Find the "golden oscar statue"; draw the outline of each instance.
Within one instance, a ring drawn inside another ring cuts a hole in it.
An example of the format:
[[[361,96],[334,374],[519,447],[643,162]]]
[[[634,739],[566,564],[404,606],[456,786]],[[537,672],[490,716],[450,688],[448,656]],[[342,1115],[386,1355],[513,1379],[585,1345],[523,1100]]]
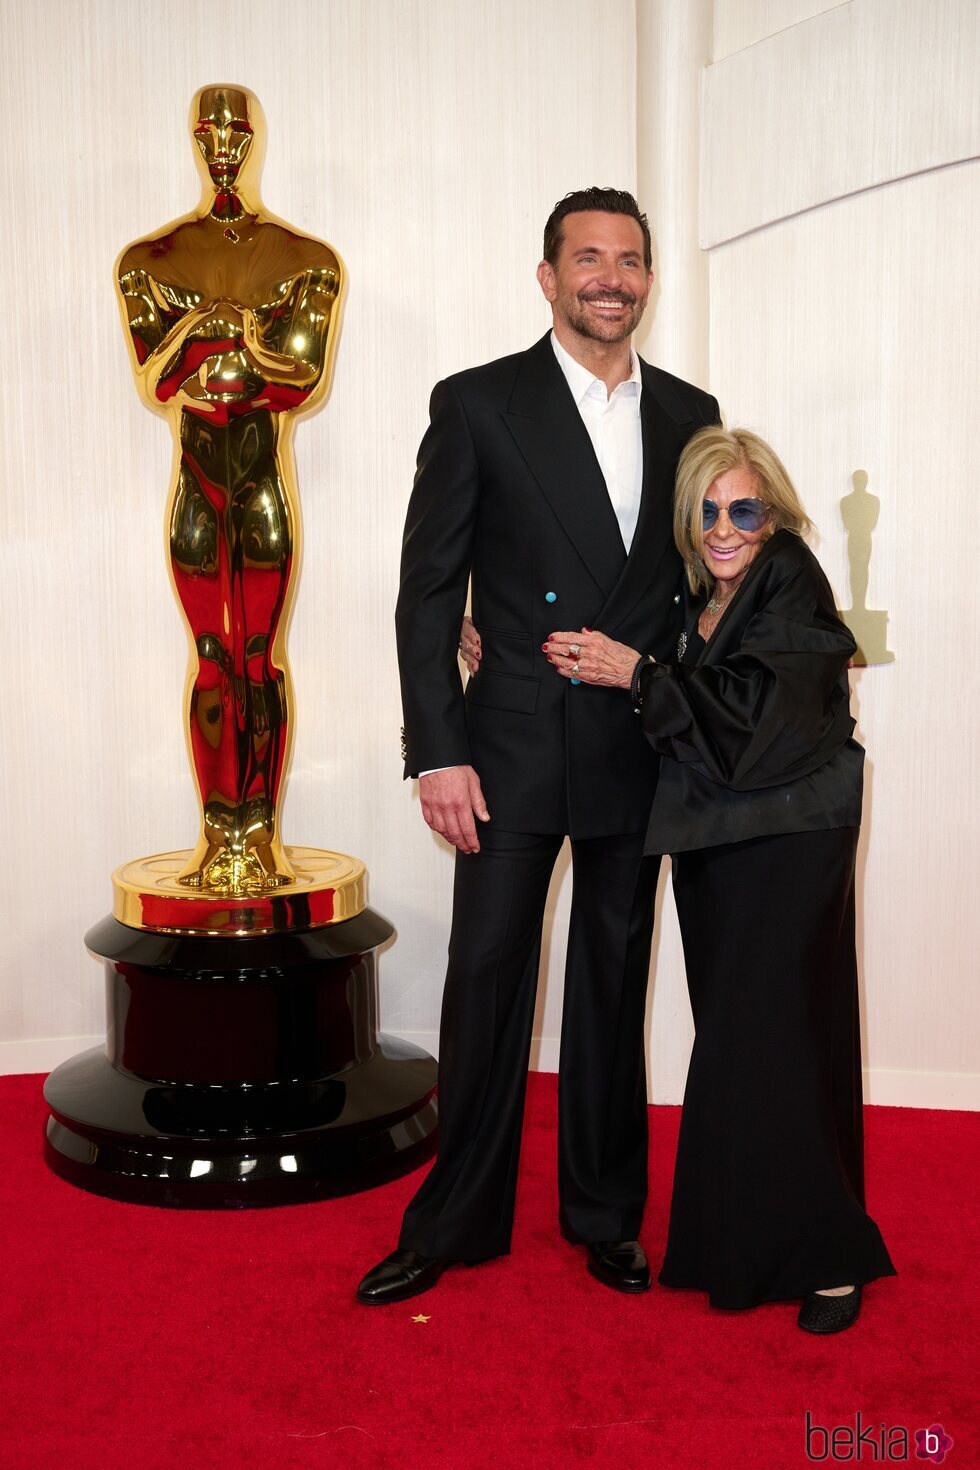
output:
[[[200,805],[201,826],[193,849],[135,859],[113,873],[113,916],[91,930],[85,942],[105,962],[109,1018],[107,1044],[59,1067],[48,1080],[48,1160],[61,1175],[98,1192],[163,1204],[240,1206],[341,1192],[413,1167],[434,1146],[434,1062],[421,1050],[377,1032],[376,950],[394,931],[365,901],[365,865],[345,854],[283,845],[279,817],[295,708],[285,642],[298,562],[300,523],[290,432],[297,417],[322,404],[329,390],[345,283],[343,265],[332,247],[294,229],[265,210],[258,191],[265,128],[258,100],[243,86],[203,87],[192,104],[190,127],[203,188],[199,208],[124,249],[116,265],[116,287],[136,382],[145,405],[169,418],[176,449],[167,517],[170,574],[191,643],[183,722]]]

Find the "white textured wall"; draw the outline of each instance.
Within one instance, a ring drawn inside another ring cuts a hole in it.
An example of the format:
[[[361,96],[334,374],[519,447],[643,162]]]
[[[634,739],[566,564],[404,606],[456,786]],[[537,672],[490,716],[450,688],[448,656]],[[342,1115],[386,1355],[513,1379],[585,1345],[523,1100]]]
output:
[[[284,809],[285,840],[350,850],[369,864],[371,901],[397,925],[398,939],[381,960],[383,1024],[406,1033],[437,1028],[451,897],[452,856],[423,826],[411,785],[401,782],[393,618],[401,528],[430,388],[440,375],[530,344],[550,321],[534,277],[544,220],[555,199],[586,182],[635,184],[633,0],[610,3],[600,31],[590,0],[494,0],[493,5],[445,0],[299,0],[273,7],[255,0],[35,0],[5,10],[0,65],[0,184],[6,219],[0,236],[2,433],[5,459],[0,574],[6,666],[0,725],[5,790],[0,969],[0,1068],[48,1066],[103,1029],[102,971],[83,951],[83,932],[109,909],[111,868],[131,857],[191,844],[196,834],[195,804],[180,727],[185,640],[164,564],[163,517],[170,465],[169,430],[138,403],[112,291],[112,261],[122,245],[196,204],[199,189],[185,119],[193,91],[205,81],[238,80],[259,94],[270,126],[263,192],[271,209],[336,245],[349,267],[350,287],[331,403],[295,435],[306,543],[290,645],[298,702],[294,756]],[[551,982],[538,1024],[545,1035],[557,1036],[561,985]]]
[[[976,891],[977,650],[971,578],[955,566],[975,453],[966,433],[975,416],[978,198],[975,62],[979,10],[972,0],[635,0],[605,0],[600,20],[586,0],[296,0],[273,11],[256,0],[38,0],[5,11],[0,63],[0,180],[7,209],[0,239],[0,407],[7,476],[0,504],[0,612],[8,661],[0,712],[5,844],[0,906],[0,1070],[51,1065],[103,1030],[101,973],[82,948],[83,931],[109,908],[109,871],[126,858],[191,843],[197,825],[179,718],[186,644],[165,572],[162,519],[171,455],[167,427],[141,408],[131,381],[110,278],[118,248],[195,203],[197,184],[184,118],[193,90],[207,80],[240,80],[261,96],[271,128],[264,186],[269,206],[342,251],[352,281],[331,403],[296,434],[307,545],[290,646],[298,697],[297,739],[285,806],[285,839],[348,849],[369,864],[372,900],[399,928],[381,963],[384,1024],[424,1036],[438,1025],[453,859],[425,830],[398,761],[399,704],[391,634],[400,529],[429,389],[439,375],[530,343],[548,323],[533,275],[544,217],[555,198],[585,182],[636,184],[654,223],[660,288],[640,347],[664,367],[712,386],[731,420],[755,424],[783,451],[820,526],[819,552],[843,602],[848,592],[837,502],[859,467],[882,502],[868,601],[890,611],[895,664],[855,675],[856,704],[871,756],[870,798],[862,851],[863,959],[872,1099],[977,1105],[975,974],[967,924]],[[655,1097],[679,1099],[691,1031],[669,893],[665,893],[650,1041]],[[537,1021],[540,1064],[555,1065],[569,880],[563,863],[551,904],[553,935]]]
[[[839,197],[980,155],[980,7],[975,0],[857,0],[831,7],[794,0],[750,0],[749,13],[765,7],[784,21],[797,12],[807,16],[760,41],[753,29],[742,35],[736,22],[747,12],[743,0],[715,0],[716,31],[744,48],[716,58],[705,79],[703,131],[706,166],[702,173],[701,243],[710,246]]]
[[[887,609],[894,663],[853,674],[858,731],[869,751],[869,788],[861,851],[861,949],[871,1101],[980,1107],[980,1009],[972,922],[980,863],[977,740],[980,688],[971,540],[976,499],[976,429],[980,352],[977,241],[980,231],[980,119],[976,78],[980,9],[973,0],[853,0],[724,56],[705,74],[701,238],[710,248],[710,380],[730,421],[760,429],[783,455],[820,530],[814,543],[843,607],[849,603],[845,541],[838,504],[855,469],[865,469],[882,509],[873,544],[868,605]],[[737,0],[716,0],[715,33],[734,37],[746,7]]]

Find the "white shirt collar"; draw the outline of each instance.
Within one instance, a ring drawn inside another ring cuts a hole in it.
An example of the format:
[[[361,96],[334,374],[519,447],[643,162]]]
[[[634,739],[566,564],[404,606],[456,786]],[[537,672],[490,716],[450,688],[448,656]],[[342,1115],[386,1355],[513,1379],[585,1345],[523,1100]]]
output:
[[[554,352],[572,393],[576,406],[580,406],[597,384],[604,402],[608,396],[605,384],[571,356],[559,341],[553,329],[550,338]],[[635,384],[635,398],[638,409],[642,385],[640,361],[636,352],[630,347],[630,376],[614,390],[614,394],[625,388],[634,397],[627,385]]]

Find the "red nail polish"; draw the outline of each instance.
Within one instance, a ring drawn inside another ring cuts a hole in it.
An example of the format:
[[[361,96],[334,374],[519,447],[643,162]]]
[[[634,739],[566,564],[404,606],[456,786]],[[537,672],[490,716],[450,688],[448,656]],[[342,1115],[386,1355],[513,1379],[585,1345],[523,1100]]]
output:
[[[542,651],[546,652],[547,654],[548,650],[548,644],[546,643],[542,645]]]

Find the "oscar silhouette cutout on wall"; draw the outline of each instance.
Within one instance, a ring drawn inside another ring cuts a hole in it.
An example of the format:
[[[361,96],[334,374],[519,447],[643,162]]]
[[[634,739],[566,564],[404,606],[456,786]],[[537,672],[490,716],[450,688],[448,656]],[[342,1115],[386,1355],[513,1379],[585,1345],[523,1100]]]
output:
[[[200,806],[195,846],[132,859],[112,873],[113,913],[86,934],[87,949],[105,962],[107,1042],[67,1061],[47,1078],[46,1158],[54,1170],[76,1185],[117,1198],[180,1207],[270,1204],[342,1193],[402,1173],[431,1154],[435,1139],[435,1061],[417,1046],[378,1032],[377,951],[393,937],[393,925],[367,905],[365,863],[342,852],[282,843],[281,804],[295,707],[285,637],[298,569],[300,507],[291,438],[296,419],[325,401],[329,388],[344,288],[344,267],[334,248],[269,213],[259,193],[265,122],[257,98],[243,86],[213,85],[197,92],[188,122],[202,189],[197,208],[128,246],[117,261],[115,284],[131,366],[143,402],[170,422],[174,444],[167,523],[170,576],[189,637],[189,666],[182,721]],[[291,145],[314,162],[317,136],[298,132]],[[352,737],[348,780],[358,780]]]
[[[856,667],[891,663],[896,655],[887,648],[888,611],[869,609],[866,605],[873,534],[880,514],[880,500],[868,490],[868,473],[858,469],[852,476],[853,490],[841,499],[840,509],[847,536],[851,601],[851,609],[841,610],[841,617],[852,633],[858,646],[852,662]]]

